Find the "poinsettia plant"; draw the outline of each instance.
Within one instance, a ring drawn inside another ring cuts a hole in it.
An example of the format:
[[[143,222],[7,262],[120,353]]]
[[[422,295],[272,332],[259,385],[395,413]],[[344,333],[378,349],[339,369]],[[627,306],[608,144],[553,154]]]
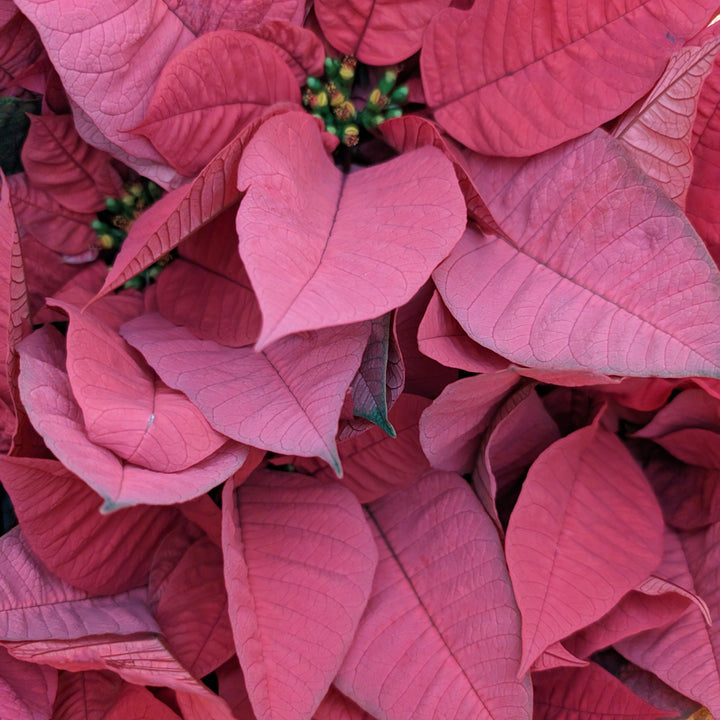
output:
[[[82,720],[139,717],[163,720],[324,720],[636,718],[688,717],[701,706],[720,718],[720,154],[720,29],[717,0],[630,0],[616,4],[485,0],[233,0],[0,0],[0,418],[2,525],[0,544],[0,715],[20,720]]]

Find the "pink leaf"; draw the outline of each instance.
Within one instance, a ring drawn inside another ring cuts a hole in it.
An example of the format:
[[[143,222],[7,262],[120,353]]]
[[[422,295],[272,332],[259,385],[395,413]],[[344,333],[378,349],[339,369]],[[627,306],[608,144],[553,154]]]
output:
[[[519,381],[519,376],[511,371],[501,371],[497,373],[467,377],[450,384],[423,414],[420,423],[420,438],[423,450],[430,463],[435,468],[468,472],[472,469],[475,455],[479,447],[482,433],[488,426],[496,410],[506,396]]]
[[[260,117],[267,108],[282,101],[300,103],[300,91],[295,77],[270,44],[252,35],[224,30],[203,35],[173,57],[163,68],[143,122],[132,130],[145,136],[178,172],[189,177],[196,175],[251,119]]]
[[[338,690],[331,686],[328,692],[317,709],[314,716],[314,720],[374,720],[371,715],[363,710],[348,698],[341,694]]]
[[[434,273],[435,282],[448,308],[473,339],[513,361],[533,367],[583,368],[616,375],[717,375],[720,370],[720,345],[713,330],[720,316],[720,276],[711,258],[679,209],[628,160],[615,141],[600,130],[529,160],[483,160],[476,155],[472,174],[489,207],[509,237],[486,236],[469,229],[447,260]],[[623,204],[616,204],[617,193],[622,193]]]
[[[7,8],[0,19],[0,89],[4,90],[13,86],[18,78],[42,55],[42,45],[35,30],[32,25],[17,9],[13,2],[4,3]]]
[[[423,475],[430,467],[422,452],[419,437],[419,422],[421,413],[429,404],[428,399],[403,393],[389,413],[389,419],[396,431],[396,437],[389,437],[381,428],[376,427],[339,444],[339,454],[343,469],[343,475],[340,482],[353,492],[361,503],[369,503],[397,489],[409,486]],[[325,469],[316,475],[329,483],[336,479],[330,469]]]
[[[173,7],[182,22],[188,26],[198,35],[220,29],[237,30],[250,30],[267,21],[279,20],[297,23],[301,23],[304,15],[305,0],[242,0],[228,4],[225,0],[188,0]]]
[[[506,556],[516,598],[523,617],[523,661],[521,671],[525,671],[546,647],[601,617],[656,568],[661,558],[663,522],[659,506],[645,477],[624,445],[613,435],[594,425],[576,431],[551,445],[530,468],[507,529]]]
[[[54,301],[51,305],[62,308],[70,318],[67,336],[67,371],[74,396],[81,408],[89,440],[112,451],[127,462],[164,473],[178,472],[202,462],[223,445],[227,439],[212,429],[198,409],[183,395],[158,383],[154,374],[121,337],[87,313],[80,312],[72,306]]]
[[[2,536],[0,563],[2,569],[0,603],[0,619],[1,633],[4,643],[40,640],[71,640],[101,634],[129,635],[140,632],[156,632],[158,628],[146,605],[147,590],[141,588],[110,596],[92,596],[63,582],[50,573],[33,554],[18,527]]]
[[[617,643],[616,647],[623,655],[639,666],[649,670],[674,689],[706,706],[712,715],[720,714],[720,647],[717,628],[720,600],[717,584],[717,567],[720,544],[717,523],[707,529],[681,536],[682,550],[678,547],[676,553],[676,572],[668,579],[693,590],[706,600],[714,626],[709,627],[698,606],[691,605],[679,619],[665,628],[650,630]]]
[[[692,131],[697,109],[698,97],[705,79],[712,69],[714,59],[720,47],[720,40],[714,32],[715,37],[711,37],[698,47],[690,45],[678,50],[672,55],[662,76],[648,96],[627,112],[613,132],[613,137],[620,140],[631,156],[648,175],[658,182],[668,196],[684,209],[685,202],[693,171],[693,162],[691,148]]]
[[[617,679],[598,665],[591,663],[587,667],[575,668],[564,668],[538,674],[533,677],[534,697],[534,710],[533,719],[538,720],[553,720],[560,717],[571,717],[575,720],[592,720],[600,717],[604,720],[623,720],[631,716],[635,720],[654,720],[667,717],[669,712],[654,707],[638,697]]]
[[[560,0],[539,6],[495,0],[476,4],[467,12],[451,8],[435,16],[426,31],[421,58],[421,71],[426,99],[437,121],[455,138],[475,151],[492,155],[528,156],[590,131],[619,114],[651,89],[677,45],[696,34],[712,17],[717,6],[712,0],[632,2],[621,6],[599,4],[586,12],[576,12]]]
[[[340,4],[325,0],[316,0],[314,7],[320,26],[332,45],[342,53],[357,57],[360,61],[372,65],[391,65],[409,57],[420,49],[425,28],[436,13],[449,5],[451,0],[353,0]]]
[[[181,710],[184,720],[237,720],[230,707],[222,698],[210,693],[199,694],[180,690],[175,693],[177,702]],[[240,715],[241,720],[255,720],[254,718]]]
[[[495,528],[462,477],[449,473],[433,472],[406,490],[398,491],[372,504],[368,511],[380,556],[370,602],[335,684],[344,693],[380,720],[441,717],[520,720],[531,716],[529,679],[516,680],[520,660],[519,617],[508,578],[502,548]]]
[[[2,699],[2,712],[5,717],[17,720],[46,720],[51,716],[58,683],[57,671],[51,668],[25,663],[12,657],[5,648],[0,648],[0,699]]]
[[[495,521],[498,528],[502,528],[496,505],[497,497],[510,490],[514,484],[521,479],[540,453],[561,437],[559,428],[545,408],[532,385],[526,385],[513,393],[498,410],[482,441],[473,473],[473,485],[480,500],[491,518]]]
[[[56,461],[27,458],[0,458],[3,486],[10,496],[26,540],[35,553],[52,572],[65,582],[91,593],[106,594],[121,592],[145,583],[154,551],[159,540],[179,518],[176,509],[141,506],[125,509],[109,515],[100,515],[102,498]]]
[[[227,607],[227,597],[223,576],[223,560],[221,551],[208,537],[192,537],[185,533],[176,532],[167,536],[157,549],[148,584],[149,601],[155,618],[168,641],[169,646],[182,665],[195,677],[201,678],[214,670],[235,653]]]
[[[238,347],[254,343],[258,336],[261,324],[261,314],[247,274],[238,253],[235,226],[236,206],[231,206],[181,244],[178,252],[181,256],[168,265],[158,277],[157,286],[158,310],[167,320],[187,328],[200,339],[211,340],[227,346]]]
[[[316,34],[310,30],[291,23],[280,20],[275,20],[263,24],[251,30],[252,34],[272,44],[273,48],[290,68],[300,86],[304,85],[309,75],[319,76],[324,73],[324,64],[325,52],[321,41]]]
[[[467,165],[459,149],[443,134],[435,123],[417,115],[405,115],[398,118],[388,119],[377,128],[384,138],[397,152],[405,152],[426,146],[432,146],[442,150],[453,163],[457,179],[466,201],[468,216],[483,228],[501,234],[500,229],[486,206],[469,174]]]
[[[445,306],[437,292],[432,297],[418,329],[417,340],[420,351],[440,363],[449,367],[455,367],[470,373],[490,373],[505,369],[510,365],[508,361],[473,341],[452,316]]]
[[[105,210],[105,197],[115,197],[123,193],[120,176],[110,163],[110,156],[90,146],[78,135],[70,115],[30,116],[30,128],[22,150],[22,161],[30,183],[34,187],[49,193],[57,202],[72,211],[83,213]]]
[[[577,657],[567,650],[562,643],[557,642],[547,647],[533,664],[531,670],[533,673],[541,671],[564,667],[584,667],[589,664],[587,660],[583,660]]]
[[[138,503],[159,504],[170,504],[194,498],[219,484],[241,466],[247,457],[247,448],[230,441],[203,461],[183,471],[168,473],[154,471],[122,461],[112,452],[91,442],[87,436],[81,410],[74,397],[67,374],[64,369],[65,359],[63,340],[54,328],[46,326],[24,340],[21,350],[20,392],[31,420],[54,454],[70,470],[79,476],[105,499],[104,511]]]
[[[97,217],[88,210],[81,212],[72,211],[59,204],[49,193],[30,184],[26,175],[17,173],[8,179],[13,205],[21,234],[31,234],[52,251],[67,255],[75,255],[85,252],[96,244],[96,236],[89,224]]]
[[[720,260],[720,213],[714,200],[720,187],[720,153],[718,146],[720,135],[720,115],[717,111],[720,100],[720,60],[716,57],[713,68],[704,84],[698,99],[698,110],[693,129],[693,150],[694,168],[686,204],[686,212],[697,231],[706,242],[715,261]]]
[[[248,126],[216,155],[192,182],[165,195],[149,208],[134,222],[109,274],[100,294],[105,294],[117,288],[175,248],[183,241],[237,202],[240,196],[233,177],[240,156],[249,140],[263,121],[257,120]]]
[[[633,437],[656,439],[670,433],[690,427],[711,430],[720,431],[720,401],[699,388],[690,388],[680,392],[666,405],[659,410],[647,425],[634,433]]]
[[[409,301],[459,239],[466,221],[465,205],[451,163],[437,148],[423,148],[383,164],[345,175],[327,157],[316,121],[306,114],[289,114],[268,119],[251,140],[239,163],[238,188],[247,191],[239,209],[237,223],[241,254],[263,312],[263,327],[256,348],[260,349],[290,333],[375,318]]]
[[[305,475],[259,471],[238,488],[228,482],[223,497],[223,541],[225,553],[225,572],[235,642],[254,711],[258,719],[310,720],[337,672],[354,635],[368,599],[377,562],[377,552],[358,501],[351,493],[337,484],[328,485]]]
[[[176,327],[159,316],[148,315],[123,326],[122,335],[138,349],[165,382],[186,394],[203,413],[213,427],[227,436],[256,447],[280,453],[322,457],[340,472],[334,440],[344,394],[359,366],[369,331],[369,324],[358,324],[291,336],[258,353],[250,347],[228,348],[209,341],[196,340],[186,329]]]

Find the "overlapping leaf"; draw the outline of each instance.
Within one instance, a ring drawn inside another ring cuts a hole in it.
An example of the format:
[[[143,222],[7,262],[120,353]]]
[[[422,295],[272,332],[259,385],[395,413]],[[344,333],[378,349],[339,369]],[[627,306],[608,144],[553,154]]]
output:
[[[321,27],[331,44],[343,53],[356,57],[363,62],[372,65],[391,65],[407,58],[420,49],[425,28],[436,13],[450,4],[450,0],[352,0],[340,4],[324,0],[318,0],[314,5],[316,14]]]
[[[616,437],[594,425],[576,431],[552,445],[532,464],[509,522],[506,541],[506,556],[516,598],[523,617],[523,669],[527,669],[546,647],[604,615],[628,592],[647,577],[660,562],[663,544],[661,511],[649,484],[630,454]]]
[[[250,34],[223,30],[203,35],[173,57],[163,68],[143,121],[134,130],[148,138],[167,161],[183,175],[191,177],[197,174],[238,132],[248,121],[259,116],[273,104],[284,101],[300,103],[300,92],[297,82],[290,69],[267,42]]]
[[[421,65],[424,93],[437,121],[454,137],[475,151],[492,155],[525,156],[542,151],[590,131],[618,115],[650,90],[677,46],[701,30],[717,10],[715,0],[675,0],[671,2],[637,0],[619,5],[600,4],[581,12],[559,0],[535,6],[515,0],[493,0],[476,4],[467,12],[452,8],[435,15],[424,37]]]
[[[587,368],[610,374],[679,376],[720,374],[720,275],[703,245],[677,206],[650,182],[602,130],[525,161],[472,158],[473,178],[507,237],[484,235],[471,229],[433,276],[447,306],[473,340],[516,362],[535,367]]]
[[[358,500],[348,491],[337,484],[329,485],[304,475],[258,472],[236,489],[228,482],[223,497],[223,540],[231,619],[239,659],[257,720],[309,720],[324,697],[348,649],[369,597],[378,554]]]
[[[247,192],[239,208],[237,223],[241,254],[263,313],[263,327],[256,347],[260,349],[290,333],[350,323],[377,317],[409,301],[458,240],[467,220],[465,206],[451,162],[436,148],[425,147],[386,163],[345,175],[328,158],[315,120],[304,114],[289,114],[268,119],[253,137],[240,161],[237,187]]]
[[[146,315],[125,325],[121,333],[135,347],[168,385],[184,392],[203,413],[213,427],[227,436],[256,447],[280,453],[322,457],[340,474],[335,438],[344,395],[360,363],[369,332],[369,324],[363,323],[287,337],[258,354],[251,347],[229,348],[210,341],[197,340],[187,329],[177,327],[157,315]]]
[[[58,684],[57,671],[52,668],[25,663],[12,657],[4,648],[0,648],[0,697],[2,701],[2,711],[5,716],[17,720],[47,720],[51,714]]]
[[[398,491],[370,505],[369,517],[379,552],[379,563],[369,604],[335,684],[342,691],[379,720],[431,717],[468,717],[497,720],[520,720],[531,716],[531,696],[528,678],[517,680],[520,660],[519,616],[508,581],[507,570],[496,529],[463,479],[451,473],[433,472],[406,490]]]

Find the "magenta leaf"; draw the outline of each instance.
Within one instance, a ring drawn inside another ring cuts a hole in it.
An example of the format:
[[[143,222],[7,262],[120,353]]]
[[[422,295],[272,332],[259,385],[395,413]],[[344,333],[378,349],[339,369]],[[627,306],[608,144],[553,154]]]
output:
[[[223,576],[223,559],[221,550],[210,539],[178,530],[168,535],[157,548],[148,584],[149,604],[170,648],[181,664],[196,678],[201,678],[214,670],[233,655],[235,651],[227,608],[227,596]]]
[[[674,50],[704,27],[717,9],[714,0],[635,1],[621,6],[596,5],[591,12],[576,13],[563,2],[556,0],[541,6],[497,0],[475,4],[469,12],[449,8],[433,17],[424,38],[420,66],[427,103],[434,111],[435,119],[454,137],[473,150],[491,155],[530,156],[590,131],[624,111],[651,89]]]
[[[451,0],[350,0],[341,4],[325,0],[316,0],[314,8],[322,30],[332,45],[344,54],[351,55],[370,65],[391,65],[409,57],[420,49],[425,28],[436,13],[449,5]]]
[[[300,92],[296,78],[270,44],[250,34],[223,30],[203,35],[173,57],[163,68],[144,119],[133,131],[146,136],[168,162],[183,175],[191,177],[197,174],[240,130],[249,120],[261,116],[266,109],[278,102],[300,102]],[[237,68],[246,68],[240,74]]]
[[[314,716],[314,720],[374,720],[371,715],[363,710],[351,700],[343,695],[332,685],[328,692],[317,709]]]
[[[420,423],[420,438],[423,450],[430,463],[435,468],[468,472],[472,469],[476,452],[479,448],[482,432],[489,426],[495,412],[504,399],[521,379],[515,372],[508,370],[490,374],[478,375],[461,379],[446,386],[442,393],[422,415]]]
[[[160,539],[178,519],[178,512],[173,508],[140,506],[121,510],[110,515],[101,515],[99,511],[103,499],[55,460],[9,457],[0,459],[3,486],[10,496],[28,544],[48,569],[65,582],[91,593],[112,594],[145,584],[155,548]],[[125,552],[131,546],[132,553]]]
[[[2,711],[5,717],[17,720],[46,720],[51,716],[58,684],[58,672],[51,668],[23,662],[12,657],[4,648],[0,647],[0,697],[2,701]]]
[[[86,213],[105,209],[105,197],[116,197],[122,194],[122,182],[117,172],[111,165],[109,155],[88,145],[78,134],[71,115],[30,116],[30,128],[22,150],[22,161],[31,186],[49,193],[56,201],[71,211]]]
[[[107,449],[91,442],[86,431],[82,411],[73,394],[65,366],[63,339],[53,327],[45,326],[24,340],[21,349],[20,393],[31,421],[57,458],[71,471],[78,475],[106,500],[103,509],[108,511],[139,503],[168,504],[189,500],[202,494],[223,481],[240,467],[248,456],[247,447],[229,441],[200,463],[181,471],[168,473],[155,471],[126,462]]]
[[[613,131],[612,136],[620,140],[631,156],[648,175],[658,182],[668,196],[684,209],[685,202],[693,171],[693,161],[691,147],[692,133],[701,87],[712,69],[714,59],[720,48],[720,39],[715,31],[714,37],[710,37],[700,46],[689,45],[676,51],[670,58],[663,74],[648,96],[627,112]]]
[[[431,468],[421,449],[419,435],[419,422],[422,411],[426,409],[430,401],[419,396],[402,394],[389,413],[389,419],[396,432],[396,437],[390,437],[378,426],[340,443],[338,449],[343,472],[340,482],[354,493],[362,504],[372,502],[393,491],[410,485]],[[335,480],[334,473],[328,467],[315,475],[330,483]]]
[[[526,671],[545,648],[602,616],[657,567],[661,559],[663,524],[659,505],[645,476],[621,441],[595,424],[578,430],[550,446],[531,466],[508,525],[505,547],[510,576],[523,619],[522,635],[523,653],[522,671]]]
[[[473,159],[473,177],[507,238],[485,235],[469,229],[449,257],[432,275],[445,303],[472,339],[519,364],[535,367],[583,368],[616,375],[717,376],[720,371],[720,347],[715,330],[720,316],[720,274],[681,211],[629,161],[617,142],[600,130],[529,160]],[[623,204],[615,203],[616,194],[622,192]]]
[[[556,642],[547,647],[533,664],[531,668],[531,673],[563,667],[584,667],[589,664],[587,660],[583,660],[577,657],[567,650],[562,643]]]
[[[3,8],[0,12],[0,91],[12,87],[23,74],[42,55],[42,46],[35,30],[25,17],[18,10],[14,3],[9,1],[3,3],[7,9]]]
[[[109,274],[100,294],[105,294],[117,288],[175,248],[183,241],[237,202],[240,196],[233,178],[240,155],[256,129],[262,124],[262,120],[257,120],[244,129],[214,157],[192,182],[165,195],[148,209],[134,222]]]
[[[381,428],[392,438],[397,434],[388,419],[388,410],[402,391],[404,383],[404,369],[394,330],[394,316],[389,313],[371,321],[370,336],[359,369],[351,384],[353,399],[353,415],[364,418]]]
[[[334,685],[379,720],[442,717],[520,720],[531,716],[531,695],[528,678],[517,680],[520,658],[519,615],[510,586],[502,549],[496,530],[464,479],[452,473],[432,472],[407,489],[390,494],[369,506],[369,516],[380,555],[371,597],[357,633]]]
[[[389,162],[345,175],[327,157],[316,121],[306,114],[288,114],[268,119],[250,141],[240,161],[237,187],[246,192],[238,213],[237,224],[241,254],[263,313],[263,328],[256,347],[261,350],[274,341],[292,333],[375,318],[409,301],[455,244],[466,224],[466,209],[451,162],[437,149],[428,147],[401,156]]]
[[[301,23],[304,15],[305,0],[245,0],[229,3],[224,0],[187,0],[171,7],[182,22],[198,35],[220,29],[237,30],[250,30],[267,21],[279,20]]]
[[[233,347],[239,347],[255,343],[259,334],[262,320],[259,308],[248,277],[238,253],[235,226],[236,206],[231,206],[181,244],[178,250],[180,256],[167,266],[159,276],[157,282],[157,297],[158,311],[169,321],[188,328],[196,337]]]
[[[592,663],[585,667],[573,668],[563,668],[537,674],[533,676],[534,699],[534,720],[554,720],[560,717],[571,717],[575,720],[592,720],[599,718],[606,720],[624,720],[631,717],[635,720],[655,720],[668,717],[668,711],[656,708],[638,697],[619,680],[596,664]]]
[[[238,655],[257,720],[309,720],[325,695],[351,643],[369,597],[378,554],[359,502],[348,490],[296,473],[257,472],[237,489],[230,481],[223,493],[223,539],[230,614]]]
[[[146,315],[123,326],[122,334],[145,358],[167,385],[184,392],[201,411],[215,429],[230,437],[253,446],[280,453],[322,457],[340,474],[335,440],[343,397],[359,366],[369,332],[368,322],[290,336],[270,346],[263,352],[255,352],[251,347],[229,348],[210,341],[197,340],[186,329],[177,327],[157,315]]]

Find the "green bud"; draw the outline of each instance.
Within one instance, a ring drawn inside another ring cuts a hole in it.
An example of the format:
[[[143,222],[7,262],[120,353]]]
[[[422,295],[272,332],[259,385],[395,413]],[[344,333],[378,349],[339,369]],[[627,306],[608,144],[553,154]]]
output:
[[[401,104],[405,103],[408,97],[409,91],[408,87],[405,85],[403,85],[398,87],[392,92],[391,96],[391,100],[396,103]]]
[[[387,110],[385,119],[390,119],[397,118],[402,116],[402,110],[399,108],[392,108],[392,109]]]
[[[108,196],[105,200],[105,204],[107,209],[114,214],[121,214],[124,210],[124,208],[120,202],[116,199]]]
[[[381,79],[378,84],[378,87],[382,95],[386,95],[390,94],[397,80],[397,73],[390,71],[386,71]]]
[[[155,200],[159,199],[163,195],[163,190],[155,183],[152,181],[147,182],[147,190],[152,199]]]
[[[316,94],[323,91],[324,87],[322,82],[314,76],[308,76],[306,85]]]
[[[124,283],[122,287],[124,289],[142,289],[144,283],[140,276],[135,276]]]
[[[98,219],[91,221],[91,226],[93,230],[95,230],[98,234],[102,234],[109,233],[112,227]]]
[[[326,57],[324,63],[325,74],[329,78],[333,80],[337,77],[340,69],[340,61],[334,58]]]

